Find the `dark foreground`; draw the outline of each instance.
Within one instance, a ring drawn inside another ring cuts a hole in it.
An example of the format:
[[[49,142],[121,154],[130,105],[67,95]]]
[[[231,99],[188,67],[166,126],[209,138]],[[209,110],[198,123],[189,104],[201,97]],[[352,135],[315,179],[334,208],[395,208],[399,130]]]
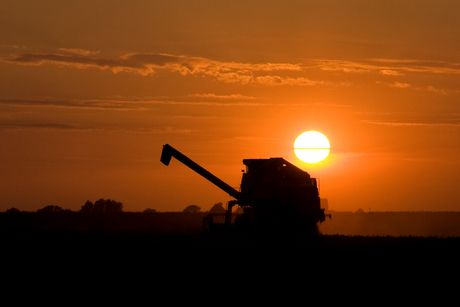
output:
[[[84,223],[75,216],[43,216],[38,220],[30,215],[8,223],[3,215],[0,234],[2,264],[4,269],[2,277],[11,286],[26,290],[37,289],[54,292],[69,291],[78,297],[97,294],[113,299],[129,290],[156,296],[168,291],[176,293],[195,293],[190,299],[216,294],[222,299],[229,295],[250,294],[266,299],[276,294],[294,294],[314,298],[327,299],[327,295],[337,295],[346,289],[348,295],[370,291],[378,291],[385,296],[398,293],[409,293],[410,289],[428,293],[442,292],[441,298],[447,298],[451,287],[456,287],[459,270],[460,237],[385,236],[319,235],[279,232],[263,233],[259,232],[247,233],[238,232],[210,233],[202,232],[195,218],[181,216],[176,218],[191,221],[188,226],[172,223],[173,217],[157,215],[148,219],[159,219],[156,226],[146,227],[139,220],[116,226],[108,222],[123,218],[114,216],[88,217]],[[165,222],[164,227],[159,227],[161,221]]]

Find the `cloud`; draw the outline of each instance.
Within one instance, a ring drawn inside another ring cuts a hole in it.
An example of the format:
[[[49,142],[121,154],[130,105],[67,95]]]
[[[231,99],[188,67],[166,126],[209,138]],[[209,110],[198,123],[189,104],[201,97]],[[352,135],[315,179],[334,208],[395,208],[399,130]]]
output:
[[[437,93],[442,94],[447,94],[447,91],[443,89],[436,88],[432,86],[427,86],[429,87],[426,87],[427,92],[428,91]]]
[[[409,88],[410,86],[411,85],[407,83],[399,82],[395,81],[391,86],[399,88]]]
[[[425,60],[403,59],[375,59],[371,61],[375,63],[380,63],[388,65],[388,69],[392,69],[396,71],[403,72],[428,73],[439,74],[460,74],[460,64],[442,61],[429,61]]]
[[[13,54],[8,58],[1,60],[4,62],[26,65],[37,65],[49,64],[69,66],[83,69],[92,67],[102,69],[110,69],[115,73],[123,71],[131,71],[143,75],[155,74],[155,70],[165,69],[185,75],[199,75],[212,76],[222,81],[231,82],[248,82],[253,80],[253,72],[294,71],[301,71],[302,68],[298,65],[286,63],[268,63],[258,64],[226,62],[221,62],[199,57],[176,56],[174,55],[154,53],[130,53],[122,56],[115,60],[89,56],[95,53],[81,49],[72,49],[60,48],[67,53],[25,53]]]
[[[307,86],[322,85],[326,84],[326,82],[320,81],[313,81],[307,78],[301,77],[293,78],[289,77],[271,76],[259,76],[254,79],[255,84],[256,83],[273,86],[274,85],[292,85]]]
[[[275,102],[262,98],[238,94],[221,95],[209,93],[203,94],[192,94],[184,96],[137,97],[131,97],[115,96],[102,99],[63,99],[51,97],[47,97],[31,99],[7,98],[0,98],[0,106],[6,106],[11,108],[2,110],[0,114],[7,112],[12,112],[16,113],[20,110],[30,111],[33,108],[54,108],[111,111],[149,111],[158,109],[159,106],[196,106],[225,107],[258,107],[279,106],[286,107],[286,104],[282,102]],[[351,105],[319,102],[311,102],[312,105],[320,106],[330,108],[338,108],[351,107]],[[293,108],[298,107],[304,107],[305,103],[290,103],[289,107]]]
[[[0,130],[30,130],[28,129],[37,130],[60,130],[83,131],[81,132],[90,131],[115,132],[144,133],[161,134],[189,134],[197,131],[190,129],[184,129],[168,126],[152,128],[126,127],[114,127],[94,126],[73,124],[56,122],[45,122],[9,121],[7,122],[0,122]]]
[[[112,59],[93,56],[97,53],[82,49],[60,48],[60,52],[50,53],[21,53],[13,54],[6,58],[1,59],[2,62],[23,65],[32,65],[37,66],[48,64],[72,67],[81,69],[96,68],[103,70],[110,70],[114,73],[125,72],[131,72],[146,76],[151,75],[161,70],[178,73],[184,76],[188,75],[210,77],[223,82],[230,83],[276,85],[289,85],[310,86],[324,84],[321,82],[313,81],[303,77],[280,76],[276,73],[303,72],[303,68],[300,64],[284,63],[241,63],[217,61],[201,57],[194,57],[155,53],[131,53],[123,55],[116,59]]]
[[[49,97],[30,99],[4,98],[0,98],[0,105],[4,105],[18,107],[44,107],[65,108],[88,109],[111,110],[118,111],[141,110],[147,110],[146,106],[135,101],[111,99],[104,100],[104,99],[81,100],[75,99],[60,99]]]
[[[115,97],[104,99],[62,99],[49,97],[30,99],[6,98],[0,98],[0,105],[15,107],[36,107],[40,108],[44,107],[55,108],[83,109],[113,111],[143,111],[152,110],[159,105],[175,105],[204,106],[229,107],[233,106],[240,107],[252,106],[256,107],[270,105],[274,105],[265,102],[261,102],[255,97],[236,94],[225,95],[207,94],[194,94],[189,96],[155,97]]]
[[[94,68],[111,71],[115,73],[127,72],[147,76],[160,72],[169,73],[176,73],[184,76],[197,76],[211,79],[226,83],[251,84],[270,86],[300,86],[304,87],[321,86],[349,86],[351,81],[345,80],[334,82],[311,79],[311,70],[334,72],[342,72],[348,74],[362,74],[373,73],[387,80],[392,77],[403,77],[409,74],[460,74],[460,64],[438,61],[426,61],[406,59],[371,59],[359,61],[323,59],[315,59],[307,60],[302,63],[247,63],[227,62],[201,57],[196,57],[158,53],[128,53],[116,58],[103,57],[97,52],[76,48],[59,48],[57,52],[43,53],[16,53],[0,60],[0,62],[21,65],[31,65],[38,66],[46,64],[84,69]],[[403,88],[409,87],[407,82],[396,81],[391,86]],[[427,90],[434,91],[435,87]]]
[[[275,138],[262,137],[248,136],[237,136],[232,138],[238,140],[243,141],[269,141],[278,140]]]
[[[21,49],[26,49],[26,47],[24,46],[15,45],[1,44],[0,47],[6,48]]]
[[[13,129],[38,129],[65,130],[72,130],[76,128],[74,125],[65,123],[60,123],[38,122],[15,122],[9,121],[11,122],[0,122],[0,130]]]
[[[208,93],[204,94],[191,94],[187,96],[197,98],[204,99],[223,100],[252,100],[257,99],[257,98],[253,96],[249,96],[238,94],[223,95],[219,95],[211,93]]]
[[[302,71],[302,67],[296,64],[284,63],[246,63],[224,62],[212,60],[200,57],[195,57],[175,56],[163,54],[130,54],[123,56],[123,59],[139,61],[151,69],[165,69],[170,71],[179,73],[184,76],[189,75],[211,77],[221,82],[248,84],[253,83],[269,85],[295,84],[300,85],[312,85],[312,82],[305,82],[305,80],[294,82],[292,78],[273,75],[256,76],[256,74],[271,73],[279,71],[295,72]]]
[[[371,59],[369,60],[358,61],[336,60],[310,60],[306,63],[312,63],[309,68],[318,68],[327,71],[341,71],[347,73],[365,73],[376,72],[383,75],[393,76],[400,76],[410,73],[452,74],[460,74],[460,64],[441,61],[429,61],[409,59]]]
[[[380,70],[380,72],[382,75],[396,76],[400,76],[404,74],[402,73],[392,69],[384,69]]]
[[[381,67],[374,65],[368,63],[355,61],[335,60],[311,60],[307,62],[310,62],[314,64],[310,68],[318,68],[325,71],[341,71],[347,73],[364,73],[373,71],[377,71],[390,68],[386,67]]]
[[[144,75],[148,75],[154,73],[149,67],[132,61],[128,61],[121,59],[114,60],[94,57],[90,57],[89,55],[80,54],[46,53],[21,53],[19,54],[15,54],[8,58],[1,60],[4,62],[22,65],[29,65],[38,66],[46,64],[53,64],[59,66],[67,66],[81,69],[94,68],[98,68],[102,70],[110,69],[115,73],[122,71],[132,71]]]
[[[408,83],[396,81],[392,82],[386,82],[376,81],[377,84],[381,84],[392,87],[403,89],[413,89],[419,91],[427,91],[439,94],[447,94],[448,92],[447,90],[443,89],[437,88],[433,86],[415,87]]]
[[[80,55],[87,56],[94,54],[98,54],[100,52],[98,51],[93,51],[76,48],[59,48],[60,51],[62,51],[66,52]]]
[[[460,119],[441,119],[437,120],[363,120],[363,122],[370,124],[382,125],[389,126],[397,127],[406,126],[411,126],[440,127],[460,127]]]
[[[406,88],[411,88],[411,85],[409,83],[399,82],[400,81],[388,82],[376,81],[377,84],[381,84],[392,87],[405,89]]]

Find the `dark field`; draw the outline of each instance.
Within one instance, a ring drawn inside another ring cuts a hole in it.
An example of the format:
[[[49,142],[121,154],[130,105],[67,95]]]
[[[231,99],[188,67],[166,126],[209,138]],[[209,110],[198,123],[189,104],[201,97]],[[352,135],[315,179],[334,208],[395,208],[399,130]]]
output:
[[[252,294],[269,294],[290,292],[316,295],[346,289],[359,291],[383,289],[430,288],[430,291],[446,291],[457,284],[456,280],[459,272],[460,238],[456,237],[458,230],[458,220],[433,213],[433,219],[411,216],[432,226],[435,221],[445,222],[430,230],[433,236],[417,236],[420,225],[411,227],[404,224],[410,221],[409,215],[385,216],[386,223],[369,214],[335,214],[320,227],[335,232],[313,236],[308,234],[276,232],[264,233],[246,233],[236,232],[206,233],[201,231],[201,214],[165,213],[146,214],[142,213],[93,214],[67,213],[38,214],[34,213],[0,214],[0,235],[3,267],[13,270],[5,278],[20,287],[49,287],[55,291],[70,289],[88,294],[88,289],[99,289],[113,294],[133,287],[138,291],[194,291],[202,295],[207,292],[247,291]],[[385,234],[370,236],[371,231],[378,233],[384,229],[382,225],[395,227],[388,229],[412,229],[412,234],[395,235]]]
[[[28,230],[49,230],[84,231],[152,233],[194,233],[202,231],[202,220],[206,213],[185,213],[175,212],[153,213],[135,213],[131,212],[117,213],[96,213],[64,212],[42,213],[21,212],[19,213],[0,213],[0,232],[10,232]],[[390,236],[443,237],[460,237],[460,212],[373,212],[367,213],[331,212],[332,218],[328,218],[318,226],[320,231],[323,235],[364,236]]]
[[[332,218],[327,220],[320,225],[320,229],[323,234],[336,234],[358,236],[402,236],[443,237],[460,237],[460,212],[376,212],[362,213],[340,212],[331,212]]]

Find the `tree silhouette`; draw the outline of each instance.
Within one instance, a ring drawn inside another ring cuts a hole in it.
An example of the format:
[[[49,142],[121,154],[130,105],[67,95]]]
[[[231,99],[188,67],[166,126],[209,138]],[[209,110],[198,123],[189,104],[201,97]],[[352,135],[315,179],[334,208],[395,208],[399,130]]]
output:
[[[80,212],[93,212],[100,213],[111,212],[109,213],[118,212],[122,212],[123,210],[123,204],[114,200],[108,199],[107,200],[101,198],[101,199],[97,200],[94,204],[92,202],[88,201],[82,206]]]
[[[97,213],[104,212],[105,212],[105,201],[104,199],[100,199],[98,200],[94,203],[93,212],[99,212]]]
[[[223,207],[223,203],[221,202],[219,202],[215,204],[214,205],[210,210],[209,212],[212,213],[225,213],[226,211]]]
[[[90,201],[88,200],[81,208],[80,212],[92,212],[94,207],[94,204]]]
[[[18,213],[21,211],[18,209],[13,207],[11,208],[6,210],[6,213]]]
[[[117,202],[113,200],[107,199],[109,200],[106,200],[105,208],[105,212],[122,212],[123,210],[123,206],[121,202]]]
[[[52,212],[62,212],[65,210],[62,207],[58,206],[48,205],[41,209],[38,209],[37,212],[47,213]]]
[[[148,208],[144,210],[143,213],[154,213],[158,212],[154,209]]]
[[[201,209],[199,206],[195,205],[189,205],[191,206],[187,206],[183,211],[185,213],[198,213],[202,210]]]

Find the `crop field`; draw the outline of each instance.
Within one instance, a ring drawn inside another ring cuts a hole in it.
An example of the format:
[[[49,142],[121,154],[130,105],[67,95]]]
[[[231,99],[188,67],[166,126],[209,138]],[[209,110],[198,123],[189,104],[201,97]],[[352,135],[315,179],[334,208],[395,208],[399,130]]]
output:
[[[352,286],[360,289],[388,286],[388,278],[392,279],[391,287],[404,287],[421,283],[438,287],[448,282],[449,278],[458,272],[458,259],[460,247],[460,238],[455,236],[412,236],[329,234],[313,235],[298,233],[274,232],[265,233],[255,232],[250,233],[236,232],[209,233],[201,231],[200,215],[168,214],[157,214],[147,215],[122,213],[118,215],[88,216],[84,218],[77,214],[69,215],[26,215],[8,218],[1,214],[0,239],[2,243],[2,263],[17,270],[10,278],[25,287],[51,286],[57,289],[65,288],[96,287],[110,289],[136,286],[140,289],[192,289],[200,292],[250,288],[252,293],[269,291],[313,291],[311,282],[318,291]],[[45,275],[48,281],[43,283]]]

